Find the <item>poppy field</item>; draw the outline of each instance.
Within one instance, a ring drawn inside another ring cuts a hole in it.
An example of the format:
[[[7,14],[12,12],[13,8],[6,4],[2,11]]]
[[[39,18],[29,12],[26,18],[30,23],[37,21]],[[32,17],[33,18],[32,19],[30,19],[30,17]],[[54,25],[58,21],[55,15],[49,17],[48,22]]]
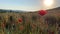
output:
[[[24,12],[20,13],[10,12],[6,13],[8,12],[4,13],[0,13],[0,34],[60,34],[60,13],[55,13],[51,12],[51,13],[47,11],[48,12],[44,12],[42,9],[43,12]]]

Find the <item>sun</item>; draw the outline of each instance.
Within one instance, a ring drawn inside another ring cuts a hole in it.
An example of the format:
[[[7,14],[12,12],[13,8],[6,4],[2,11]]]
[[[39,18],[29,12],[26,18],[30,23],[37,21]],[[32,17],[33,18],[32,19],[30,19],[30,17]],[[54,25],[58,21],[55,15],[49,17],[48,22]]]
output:
[[[53,5],[54,1],[52,0],[43,0],[43,2],[45,6],[49,6]]]

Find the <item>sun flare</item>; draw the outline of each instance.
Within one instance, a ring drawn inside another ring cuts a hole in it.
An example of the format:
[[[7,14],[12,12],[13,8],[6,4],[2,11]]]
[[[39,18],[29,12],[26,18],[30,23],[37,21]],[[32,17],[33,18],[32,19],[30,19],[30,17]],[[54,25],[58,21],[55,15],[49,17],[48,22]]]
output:
[[[53,0],[43,0],[44,5],[47,6],[52,6],[54,2]]]

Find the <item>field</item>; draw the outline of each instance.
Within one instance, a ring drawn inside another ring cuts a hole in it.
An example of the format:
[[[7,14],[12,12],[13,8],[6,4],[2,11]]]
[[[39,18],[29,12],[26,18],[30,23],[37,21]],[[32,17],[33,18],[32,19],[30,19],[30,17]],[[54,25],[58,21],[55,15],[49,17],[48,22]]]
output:
[[[12,11],[8,12],[4,12],[3,10],[0,10],[1,11],[0,14],[0,34],[60,34],[60,8],[54,8],[56,9],[47,10],[48,12],[46,15],[42,16],[38,14],[38,11],[34,12],[10,12]],[[7,10],[6,9],[6,11],[7,11]],[[2,13],[2,11],[3,11],[3,12]]]

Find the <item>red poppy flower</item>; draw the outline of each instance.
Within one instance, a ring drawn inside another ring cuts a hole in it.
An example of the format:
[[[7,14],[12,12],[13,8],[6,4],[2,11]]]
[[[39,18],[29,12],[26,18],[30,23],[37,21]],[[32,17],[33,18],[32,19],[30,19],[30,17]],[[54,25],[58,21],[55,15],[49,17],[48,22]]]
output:
[[[43,16],[48,12],[45,10],[40,10],[39,13],[42,17]]]
[[[20,19],[18,19],[19,22],[23,22],[22,21],[21,17]]]

